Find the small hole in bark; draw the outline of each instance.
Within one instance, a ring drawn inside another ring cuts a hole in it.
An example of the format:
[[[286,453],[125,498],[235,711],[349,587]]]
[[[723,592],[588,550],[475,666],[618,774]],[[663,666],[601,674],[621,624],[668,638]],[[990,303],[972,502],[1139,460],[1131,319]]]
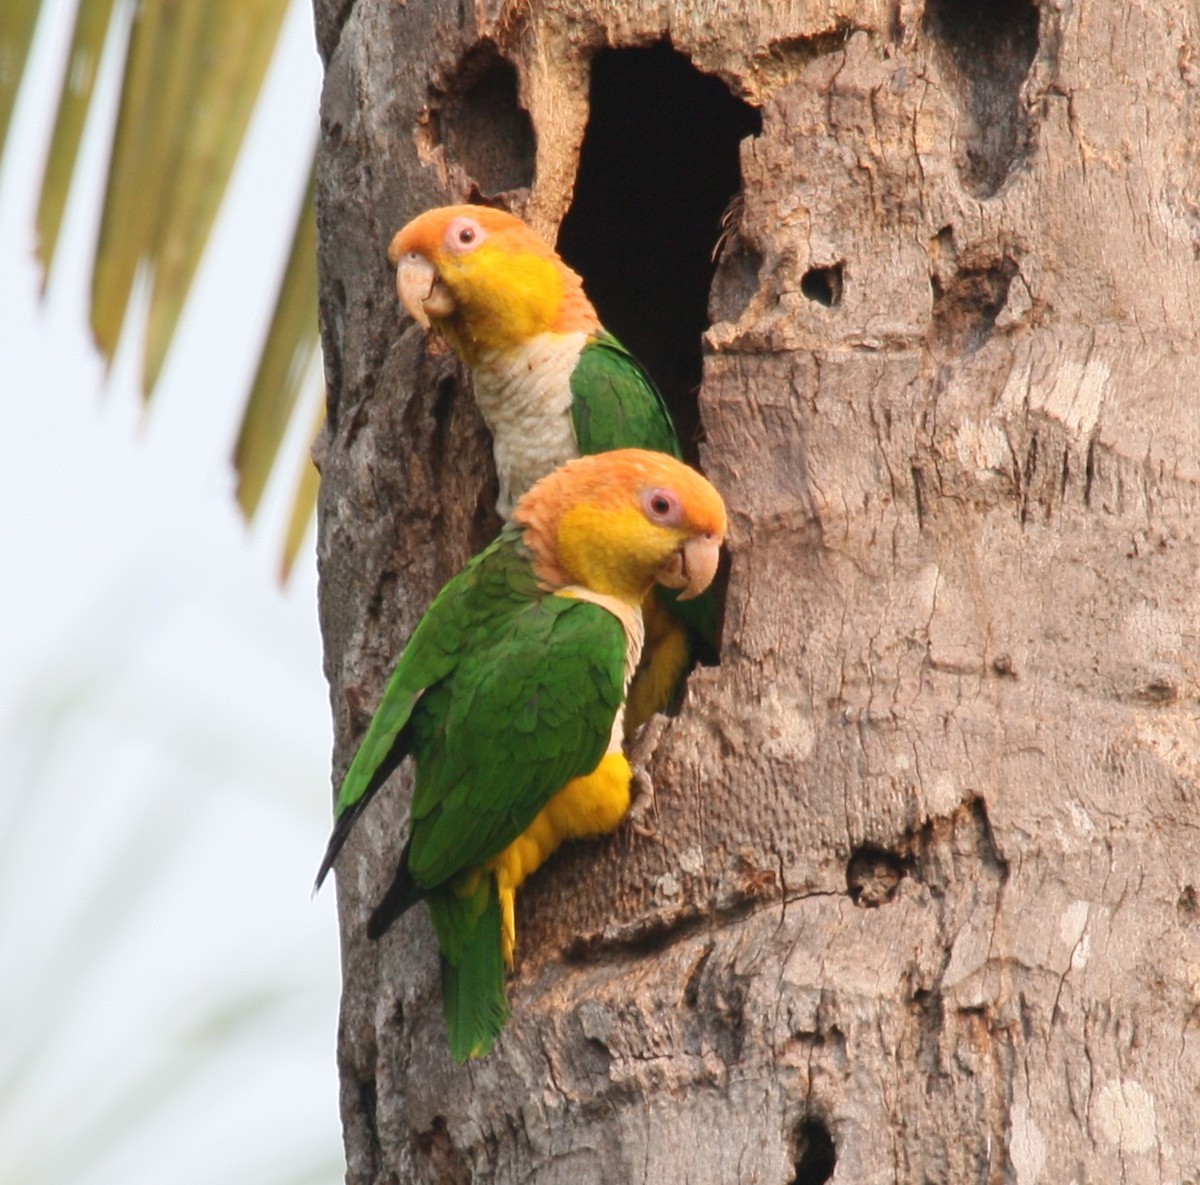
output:
[[[465,54],[435,108],[437,124],[434,132],[453,161],[462,167],[476,185],[478,198],[486,199],[532,185],[535,173],[536,139],[529,113],[520,103],[518,75],[515,66],[490,43],[485,41]]]
[[[1182,890],[1177,900],[1177,910],[1180,921],[1186,924],[1195,923],[1200,916],[1200,898],[1194,885],[1188,884]]]
[[[821,1121],[810,1117],[802,1121],[794,1133],[795,1175],[789,1185],[822,1185],[832,1177],[836,1164],[836,1150],[828,1129]]]
[[[649,48],[601,49],[592,61],[589,119],[583,141],[573,203],[562,224],[558,244],[561,255],[580,274],[603,323],[632,351],[659,384],[673,415],[688,458],[695,461],[700,430],[695,394],[701,380],[703,334],[708,325],[708,299],[716,268],[713,251],[724,232],[722,217],[741,188],[739,145],[742,138],[761,132],[761,112],[732,95],[720,79],[697,70],[685,56],[663,41]]]
[[[414,1154],[414,1159],[426,1170],[422,1179],[435,1180],[446,1185],[471,1185],[472,1171],[462,1153],[456,1148],[444,1117],[436,1114],[429,1129],[415,1133],[410,1146]]]
[[[901,882],[908,872],[909,861],[894,852],[872,845],[863,845],[854,851],[847,865],[846,876],[849,895],[855,904],[867,908],[877,907],[893,900]]]
[[[933,269],[930,279],[932,301],[931,314],[932,341],[945,351],[957,354],[975,353],[993,334],[997,318],[1005,306],[1012,281],[1019,271],[1017,262],[1008,256],[976,265],[964,263],[948,252],[941,233],[935,240],[931,250]],[[939,273],[940,263],[951,260],[949,273]]]
[[[1163,706],[1175,703],[1179,697],[1179,688],[1172,680],[1164,676],[1154,677],[1137,690],[1136,698],[1152,706]]]
[[[976,795],[969,803],[970,811],[976,830],[980,862],[983,868],[997,875],[1001,885],[1007,882],[1009,867],[1008,861],[1002,855],[990,822],[985,799]]]
[[[961,111],[966,132],[957,165],[964,184],[976,197],[991,197],[1028,151],[1032,137],[1029,115],[1022,104],[1020,91],[1039,46],[1039,16],[1034,0],[928,0],[924,11],[923,31],[933,41],[943,76]]]
[[[801,280],[801,291],[809,299],[826,307],[835,307],[841,302],[843,288],[843,265],[839,263],[830,267],[812,268],[805,272]]]
[[[371,1077],[360,1079],[358,1083],[359,1109],[364,1122],[373,1137],[377,1139],[377,1118],[378,1098],[375,1078]]]
[[[393,571],[385,569],[380,572],[375,589],[369,599],[367,606],[367,616],[370,621],[379,621],[385,605],[395,604],[397,580],[397,574]],[[370,710],[358,708],[357,711],[364,712],[368,721],[371,714]]]
[[[994,674],[1001,677],[1015,679],[1019,676],[1014,660],[1010,654],[1004,653],[995,656],[992,660],[991,667]]]
[[[700,980],[714,948],[714,944],[709,943],[703,950],[693,966],[684,988],[684,1003],[689,1008],[694,1009],[698,1006],[700,995]]]

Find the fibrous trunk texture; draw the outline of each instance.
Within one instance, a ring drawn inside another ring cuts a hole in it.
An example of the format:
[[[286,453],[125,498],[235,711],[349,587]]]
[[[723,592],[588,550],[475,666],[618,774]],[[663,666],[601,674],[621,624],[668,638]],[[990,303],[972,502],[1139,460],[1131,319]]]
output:
[[[392,232],[423,207],[476,197],[503,201],[552,237],[573,199],[594,67],[622,46],[680,55],[758,115],[740,147],[741,195],[721,226],[698,400],[700,464],[728,499],[732,525],[721,664],[696,671],[652,758],[655,836],[627,834],[560,854],[523,894],[511,1022],[490,1058],[458,1069],[446,1053],[432,927],[416,909],[378,945],[366,941],[363,919],[389,879],[403,832],[404,776],[371,809],[338,866],[345,981],[340,1051],[349,1181],[513,1183],[942,1182],[1184,1182],[1200,1175],[1200,687],[1200,547],[1200,28],[1193,0],[760,2],[316,0],[326,70],[319,193],[323,324],[331,408],[320,450],[322,615],[341,775],[403,642],[438,587],[496,528],[489,445],[458,365],[401,315],[384,253]],[[686,295],[653,287],[653,250],[620,261],[652,307]],[[683,183],[672,201],[682,219],[694,197]]]

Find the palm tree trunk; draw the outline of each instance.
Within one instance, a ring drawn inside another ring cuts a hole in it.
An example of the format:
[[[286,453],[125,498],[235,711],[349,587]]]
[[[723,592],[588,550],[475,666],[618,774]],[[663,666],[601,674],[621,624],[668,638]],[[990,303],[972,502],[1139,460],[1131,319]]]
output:
[[[345,981],[339,1054],[350,1182],[824,1182],[1184,1181],[1199,1173],[1195,1092],[1200,1073],[1200,830],[1197,823],[1200,449],[1200,27],[1192,0],[970,3],[965,0],[709,4],[528,0],[526,4],[315,0],[327,72],[318,196],[329,423],[320,447],[322,616],[341,775],[405,638],[438,587],[495,529],[489,446],[458,366],[401,317],[384,253],[392,232],[420,208],[474,195],[505,202],[551,234],[570,207],[575,258],[609,261],[610,308],[625,308],[635,352],[684,357],[668,394],[704,431],[696,454],[732,511],[721,664],[698,670],[652,757],[656,836],[629,834],[562,853],[524,893],[512,1020],[489,1059],[457,1069],[445,1049],[432,928],[420,910],[372,945],[363,920],[389,877],[403,819],[404,778],[371,815],[339,867]],[[716,159],[730,151],[742,186],[721,230]],[[684,260],[705,234],[720,253],[715,275]],[[686,358],[707,322],[697,403]]]

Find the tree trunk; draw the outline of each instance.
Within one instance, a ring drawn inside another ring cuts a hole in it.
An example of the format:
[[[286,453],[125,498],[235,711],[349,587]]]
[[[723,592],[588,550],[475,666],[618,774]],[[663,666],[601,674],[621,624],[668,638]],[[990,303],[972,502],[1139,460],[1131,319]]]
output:
[[[424,910],[414,910],[379,944],[366,941],[363,920],[390,877],[403,829],[406,775],[371,808],[338,866],[345,983],[339,1053],[350,1182],[765,1182],[1184,1182],[1200,1175],[1200,830],[1197,826],[1200,450],[1200,20],[1193,0],[1042,0],[665,4],[641,0],[315,1],[326,68],[319,192],[322,310],[331,409],[321,451],[321,610],[341,775],[405,639],[438,587],[496,528],[489,444],[457,363],[401,316],[384,251],[393,232],[420,208],[474,196],[503,201],[553,238],[573,199],[595,203],[573,232],[575,257],[604,259],[641,315],[613,328],[641,353],[686,334],[661,319],[699,290],[705,352],[697,405],[683,365],[670,393],[683,420],[699,411],[699,462],[728,500],[731,527],[721,664],[699,669],[652,757],[657,833],[573,847],[541,871],[522,896],[512,1018],[491,1057],[458,1069],[445,1048],[434,935]],[[705,181],[707,134],[714,152],[740,138],[741,200],[729,208],[716,271],[685,282],[638,238],[640,215],[617,208],[623,188],[645,184],[642,212],[667,261]],[[602,68],[635,117],[608,127],[614,154],[641,143],[643,165],[584,183]],[[668,57],[735,105],[691,97],[671,114]],[[691,134],[691,171],[669,159],[670,145]]]

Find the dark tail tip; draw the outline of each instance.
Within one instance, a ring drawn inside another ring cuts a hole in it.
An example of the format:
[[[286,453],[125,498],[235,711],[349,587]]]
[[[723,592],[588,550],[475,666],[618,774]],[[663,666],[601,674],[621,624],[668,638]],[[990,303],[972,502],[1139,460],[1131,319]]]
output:
[[[373,940],[379,939],[399,917],[423,897],[424,892],[412,879],[407,869],[408,848],[406,844],[392,882],[385,895],[372,912],[367,923],[367,937]]]
[[[320,889],[349,835],[367,801],[365,797],[339,817],[336,821],[314,883],[313,896]]]

